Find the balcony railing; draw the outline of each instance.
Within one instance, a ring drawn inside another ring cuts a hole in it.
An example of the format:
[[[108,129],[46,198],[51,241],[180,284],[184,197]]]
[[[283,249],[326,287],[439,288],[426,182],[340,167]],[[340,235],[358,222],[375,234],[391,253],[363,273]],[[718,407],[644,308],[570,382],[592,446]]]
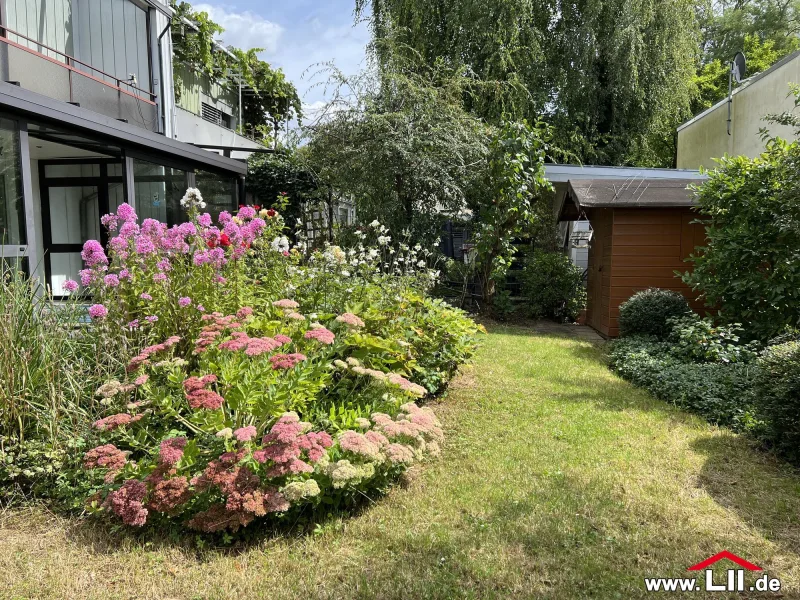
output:
[[[152,131],[159,131],[159,117],[155,94],[135,86],[132,82],[107,73],[87,63],[10,29],[0,27],[0,72],[5,80],[18,83],[22,87],[55,99],[72,103],[112,118],[123,120]],[[20,42],[24,40],[40,50],[35,50]],[[55,56],[48,56],[45,51]]]

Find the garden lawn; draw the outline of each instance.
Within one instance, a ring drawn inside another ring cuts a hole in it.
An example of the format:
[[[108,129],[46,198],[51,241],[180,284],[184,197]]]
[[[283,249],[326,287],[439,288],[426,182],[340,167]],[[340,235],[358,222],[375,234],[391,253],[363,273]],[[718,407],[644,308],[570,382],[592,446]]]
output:
[[[800,597],[800,478],[792,469],[752,447],[746,440],[651,398],[607,371],[602,350],[576,338],[538,334],[529,328],[493,328],[473,363],[453,385],[447,398],[434,406],[449,435],[441,459],[414,469],[407,482],[354,517],[328,520],[313,533],[284,534],[237,550],[193,549],[189,543],[157,539],[147,543],[85,522],[65,520],[38,509],[5,512],[0,533],[0,594],[3,598],[324,598],[374,597],[383,598],[645,598],[643,576],[685,576],[687,567],[726,548],[782,578],[785,597]]]

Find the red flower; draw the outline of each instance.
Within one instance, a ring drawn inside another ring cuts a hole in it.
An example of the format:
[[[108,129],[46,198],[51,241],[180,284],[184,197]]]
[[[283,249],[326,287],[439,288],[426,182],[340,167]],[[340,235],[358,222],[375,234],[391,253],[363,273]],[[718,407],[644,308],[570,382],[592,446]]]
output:
[[[261,206],[259,205],[254,205],[253,208],[257,211],[261,209]]]
[[[231,244],[229,236],[227,234],[223,233],[224,234],[221,234],[219,242],[221,246],[226,247],[230,246]]]
[[[283,256],[287,257],[291,254],[287,251],[282,252]]]
[[[267,216],[271,218],[275,216],[277,214],[275,210],[273,209],[269,209],[267,212]]]
[[[207,241],[207,246],[212,249],[216,247],[218,245],[217,244],[216,240],[212,238]]]

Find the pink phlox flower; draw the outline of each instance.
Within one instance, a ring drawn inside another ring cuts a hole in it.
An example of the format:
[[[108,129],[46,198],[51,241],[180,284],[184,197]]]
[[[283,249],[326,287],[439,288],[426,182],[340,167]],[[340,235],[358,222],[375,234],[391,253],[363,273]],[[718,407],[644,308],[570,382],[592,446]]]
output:
[[[119,219],[126,222],[130,221],[134,221],[138,218],[133,208],[127,203],[121,203],[117,209],[117,213],[116,214]]]
[[[118,225],[118,217],[113,214],[106,214],[101,217],[101,224],[110,232],[116,232]]]
[[[108,287],[114,288],[119,286],[120,282],[119,277],[115,274],[109,274],[104,277],[104,284]]]
[[[73,292],[77,290],[79,286],[77,282],[71,279],[69,279],[64,282],[62,286],[64,291],[71,292]]]
[[[139,225],[132,221],[123,223],[119,230],[119,237],[125,239],[129,240],[135,238],[139,233],[140,230]]]
[[[108,265],[108,260],[103,247],[97,240],[87,240],[84,244],[81,254],[81,256],[88,268],[96,265]]]
[[[108,309],[104,305],[100,304],[93,304],[88,310],[89,316],[93,319],[101,319],[105,318],[108,314]]]
[[[256,215],[255,209],[250,206],[244,206],[239,209],[237,217],[238,216],[240,219],[245,220],[253,219]]]
[[[192,304],[191,298],[187,297],[180,297],[178,301],[178,305],[181,307],[186,307]]]

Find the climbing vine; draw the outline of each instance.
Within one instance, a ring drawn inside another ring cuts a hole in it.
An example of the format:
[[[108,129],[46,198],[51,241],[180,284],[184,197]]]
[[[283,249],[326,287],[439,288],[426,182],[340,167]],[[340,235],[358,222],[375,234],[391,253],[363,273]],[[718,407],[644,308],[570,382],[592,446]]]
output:
[[[263,143],[274,141],[278,128],[292,119],[301,117],[301,103],[295,87],[280,69],[273,69],[270,64],[257,57],[262,48],[244,50],[231,46],[223,49],[213,38],[225,31],[222,27],[210,19],[208,13],[194,10],[188,2],[172,0],[171,4],[175,12],[172,30],[174,65],[178,67],[187,67],[194,72],[203,74],[227,88],[238,92],[238,76],[248,88],[242,97],[242,110],[240,131]],[[184,68],[175,68],[175,94],[178,101],[184,87]]]

